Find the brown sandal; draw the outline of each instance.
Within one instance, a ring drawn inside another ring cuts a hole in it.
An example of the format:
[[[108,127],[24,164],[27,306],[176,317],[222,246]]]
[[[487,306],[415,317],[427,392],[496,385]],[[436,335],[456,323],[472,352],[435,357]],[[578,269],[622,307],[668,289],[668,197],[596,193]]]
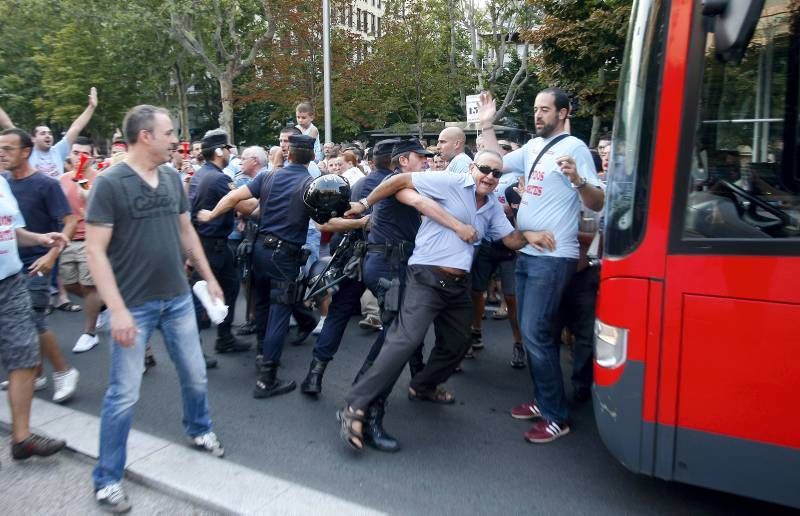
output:
[[[336,416],[340,424],[340,437],[352,448],[356,450],[361,450],[364,446],[363,427],[365,420],[365,414],[360,414],[348,405],[337,411]],[[362,432],[356,431],[353,427],[353,423],[357,421],[362,423]]]
[[[413,401],[427,401],[439,404],[451,404],[455,403],[455,396],[440,386],[432,391],[422,391],[418,392],[409,386],[408,394],[408,398]]]

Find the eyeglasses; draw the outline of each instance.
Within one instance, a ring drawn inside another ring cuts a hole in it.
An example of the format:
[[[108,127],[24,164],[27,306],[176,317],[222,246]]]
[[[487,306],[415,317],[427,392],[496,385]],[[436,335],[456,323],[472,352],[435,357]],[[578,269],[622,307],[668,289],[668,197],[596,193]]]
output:
[[[491,174],[494,178],[500,178],[503,174],[502,170],[495,169],[487,165],[481,165],[473,164],[482,174],[487,175]]]

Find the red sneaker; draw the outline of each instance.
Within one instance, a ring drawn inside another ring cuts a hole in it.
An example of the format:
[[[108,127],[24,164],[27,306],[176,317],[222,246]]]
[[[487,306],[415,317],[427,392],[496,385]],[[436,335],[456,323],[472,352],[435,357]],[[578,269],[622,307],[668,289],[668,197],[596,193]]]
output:
[[[549,443],[569,433],[570,429],[568,425],[564,423],[556,423],[543,419],[535,423],[531,429],[524,434],[525,439],[529,442],[534,443]]]
[[[511,416],[516,419],[521,419],[526,420],[531,419],[542,418],[542,415],[539,409],[534,400],[530,402],[519,405],[511,409]]]

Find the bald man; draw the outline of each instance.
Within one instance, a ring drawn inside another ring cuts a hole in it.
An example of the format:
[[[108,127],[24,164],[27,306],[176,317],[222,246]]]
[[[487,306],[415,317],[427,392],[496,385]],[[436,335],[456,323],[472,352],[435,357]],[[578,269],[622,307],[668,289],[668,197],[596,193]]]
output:
[[[474,161],[464,152],[465,140],[466,138],[463,130],[457,127],[447,127],[439,135],[437,146],[438,152],[444,160],[449,162],[446,170],[450,172],[463,173],[468,173],[470,164]]]

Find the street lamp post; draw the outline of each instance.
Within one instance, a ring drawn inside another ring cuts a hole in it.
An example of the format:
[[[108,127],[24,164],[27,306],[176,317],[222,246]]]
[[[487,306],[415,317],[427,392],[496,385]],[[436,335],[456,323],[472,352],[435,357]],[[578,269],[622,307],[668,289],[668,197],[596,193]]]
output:
[[[324,117],[325,143],[330,143],[333,141],[332,136],[331,102],[331,89],[330,50],[330,0],[322,0],[323,22],[323,58],[324,102]]]

